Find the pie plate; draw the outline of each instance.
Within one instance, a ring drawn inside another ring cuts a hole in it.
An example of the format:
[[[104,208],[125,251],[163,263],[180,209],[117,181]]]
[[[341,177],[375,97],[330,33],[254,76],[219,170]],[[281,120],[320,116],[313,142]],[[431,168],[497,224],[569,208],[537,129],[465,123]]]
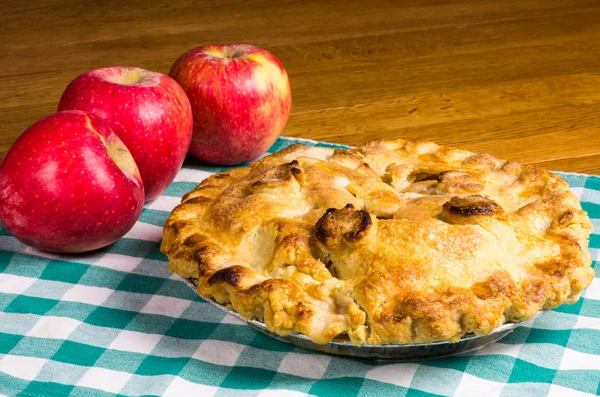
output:
[[[515,323],[507,323],[497,328],[487,335],[469,335],[464,337],[457,342],[438,342],[415,344],[362,345],[358,346],[346,340],[335,340],[326,344],[316,344],[308,337],[302,334],[294,333],[286,336],[282,336],[268,330],[264,323],[254,320],[246,320],[238,313],[210,299],[204,299],[210,304],[230,315],[247,323],[248,326],[270,337],[283,342],[288,343],[300,348],[342,356],[387,360],[409,361],[433,359],[477,350],[488,344],[499,340],[509,334],[517,327],[528,324],[543,313],[543,311],[538,313],[531,319],[525,322]],[[197,291],[197,279],[191,278],[182,278],[190,287]]]

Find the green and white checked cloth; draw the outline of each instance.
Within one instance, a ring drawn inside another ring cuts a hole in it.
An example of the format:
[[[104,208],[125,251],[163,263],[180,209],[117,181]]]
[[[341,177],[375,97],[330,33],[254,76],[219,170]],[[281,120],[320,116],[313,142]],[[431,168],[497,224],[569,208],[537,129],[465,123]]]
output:
[[[181,280],[167,271],[166,257],[158,251],[163,225],[171,209],[179,203],[181,196],[210,174],[225,169],[186,163],[171,186],[161,197],[146,205],[138,222],[125,237],[105,249],[84,255],[62,256],[42,253],[20,243],[0,227],[0,396],[128,396],[151,395],[178,396],[411,396],[574,396],[593,396],[600,393],[600,277],[599,273],[600,234],[591,235],[590,248],[597,274],[585,296],[574,305],[566,305],[543,315],[527,326],[520,327],[505,338],[476,352],[437,360],[409,363],[390,363],[338,357],[302,350],[266,337],[203,301]],[[581,200],[596,229],[600,231],[600,177],[561,173]],[[274,152],[296,141],[281,137],[269,151]],[[331,144],[303,141],[309,145],[336,146]]]

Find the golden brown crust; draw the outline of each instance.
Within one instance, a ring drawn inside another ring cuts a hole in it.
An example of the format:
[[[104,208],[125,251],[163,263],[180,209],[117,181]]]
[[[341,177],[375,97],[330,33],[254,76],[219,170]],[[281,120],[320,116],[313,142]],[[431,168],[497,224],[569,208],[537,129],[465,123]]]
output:
[[[527,320],[540,310],[575,301],[594,278],[586,242],[591,231],[590,221],[564,180],[545,170],[420,140],[376,141],[351,150],[318,148],[294,145],[246,167],[211,176],[186,195],[165,224],[162,251],[169,257],[171,270],[183,276],[199,278],[198,293],[228,305],[248,319],[263,320],[269,329],[282,335],[294,332],[304,333],[318,343],[326,343],[339,336],[347,336],[356,344],[416,343],[445,340],[456,341],[467,333],[486,334],[505,322]]]

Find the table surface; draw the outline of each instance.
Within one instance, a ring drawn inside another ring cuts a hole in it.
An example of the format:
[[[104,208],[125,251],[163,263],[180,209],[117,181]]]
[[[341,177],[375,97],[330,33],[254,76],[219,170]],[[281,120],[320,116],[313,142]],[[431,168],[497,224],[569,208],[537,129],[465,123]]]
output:
[[[36,120],[55,111],[60,94],[74,77],[88,70],[106,66],[129,65],[166,73],[178,55],[196,46],[224,42],[247,42],[269,49],[284,63],[290,77],[293,97],[292,111],[284,135],[356,145],[375,139],[403,137],[424,138],[527,163],[535,163],[554,170],[600,174],[600,3],[596,0],[548,0],[468,1],[418,0],[410,2],[368,1],[323,2],[319,0],[301,1],[173,1],[71,1],[67,7],[62,0],[46,0],[35,2],[4,2],[0,16],[1,48],[0,71],[0,158],[19,134]]]

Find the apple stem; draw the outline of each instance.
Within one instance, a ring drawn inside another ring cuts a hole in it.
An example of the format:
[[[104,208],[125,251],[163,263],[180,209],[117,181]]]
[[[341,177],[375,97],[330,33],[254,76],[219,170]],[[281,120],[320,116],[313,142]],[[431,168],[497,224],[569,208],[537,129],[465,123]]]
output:
[[[227,50],[224,55],[225,55],[226,58],[235,59],[240,58],[244,55],[244,51],[242,49],[236,48],[232,50],[234,51],[228,52]]]
[[[227,59],[237,59],[242,57],[246,55],[246,51],[242,48],[235,48],[225,47],[223,48],[215,48],[205,49],[205,53],[211,56],[216,58]]]

